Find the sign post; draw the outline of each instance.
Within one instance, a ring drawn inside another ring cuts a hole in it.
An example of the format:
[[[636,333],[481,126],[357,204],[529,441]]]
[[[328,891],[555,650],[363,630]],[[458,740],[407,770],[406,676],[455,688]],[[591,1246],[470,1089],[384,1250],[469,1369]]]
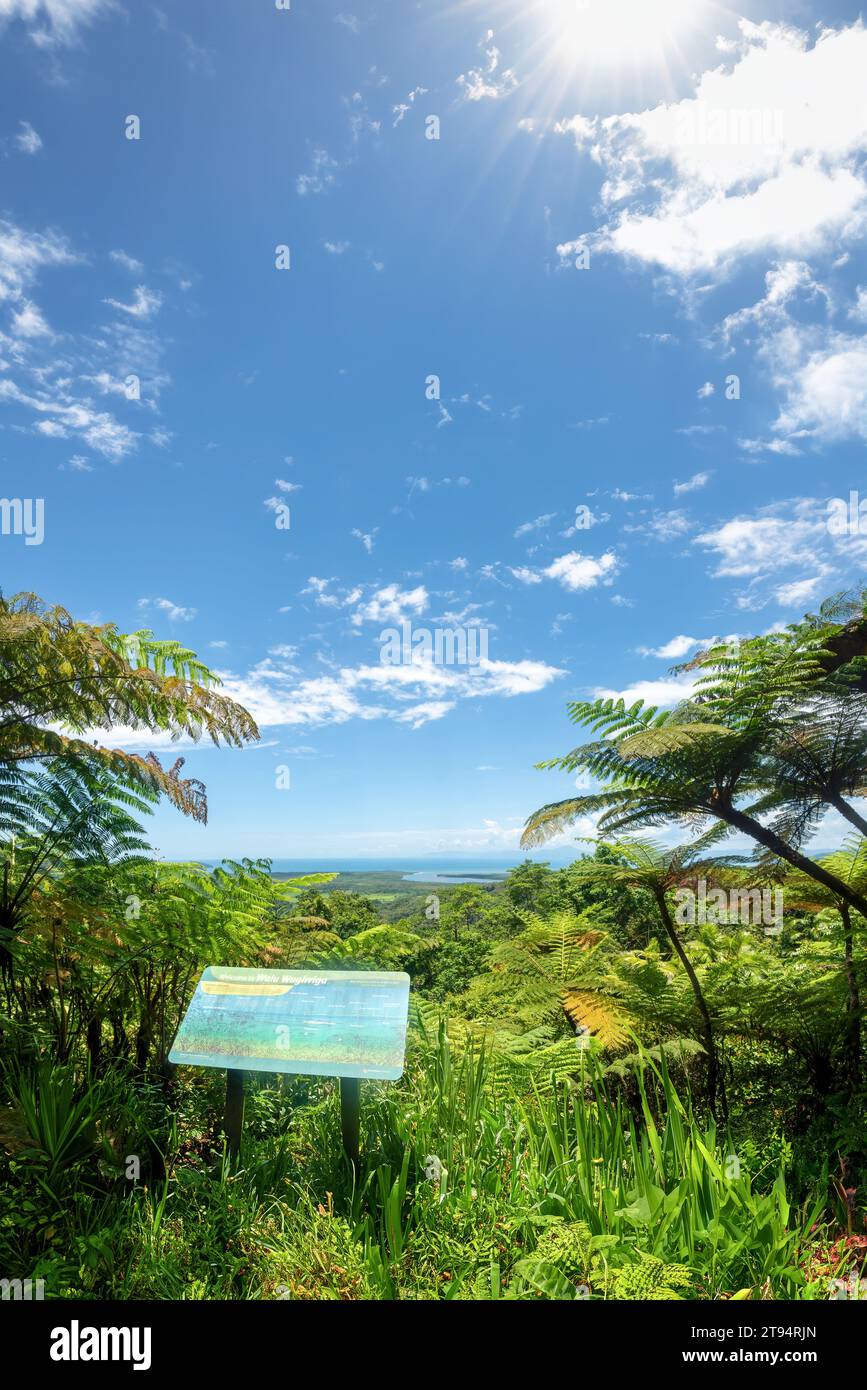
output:
[[[350,1164],[357,1168],[359,1161],[360,1099],[360,1079],[343,1076],[340,1081],[341,1115],[341,1124],[343,1147]]]
[[[269,970],[208,966],[203,972],[168,1057],[171,1063],[226,1068],[226,1102],[224,1125],[228,1155],[234,1161],[239,1155],[243,1122],[245,1074],[253,1071],[334,1076],[340,1079],[341,1126],[344,1150],[351,1164],[359,1163],[360,1085],[362,1079],[398,1080],[403,1072],[410,980],[405,973],[368,971],[315,971]]]
[[[226,1096],[224,1118],[224,1127],[228,1156],[233,1163],[238,1157],[240,1150],[244,1111],[244,1090],[245,1072],[234,1068],[228,1068],[226,1074]]]

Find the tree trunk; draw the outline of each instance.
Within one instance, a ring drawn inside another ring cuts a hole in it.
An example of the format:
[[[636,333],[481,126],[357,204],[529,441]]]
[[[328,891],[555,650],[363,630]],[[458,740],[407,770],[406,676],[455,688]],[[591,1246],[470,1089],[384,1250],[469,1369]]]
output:
[[[860,995],[853,957],[853,939],[850,910],[847,904],[840,904],[840,912],[844,927],[844,950],[845,970],[848,990],[847,1023],[847,1043],[849,1082],[851,1093],[857,1089],[860,1079],[861,1034],[860,1013]]]
[[[696,973],[686,953],[671,916],[664,889],[658,888],[654,894],[667,936],[685,971],[690,982],[699,1012],[703,1021],[703,1028],[708,1064],[708,1100],[711,1111],[716,1119],[718,1088],[723,1119],[728,1121],[728,1112],[724,1081],[720,1072],[711,1017]]]
[[[115,1059],[126,1058],[128,1051],[128,1041],[123,1024],[122,1016],[118,1014],[112,1014],[111,1018],[112,1036],[112,1055]]]
[[[135,1052],[136,1067],[143,1074],[146,1070],[151,1048],[153,1033],[153,1019],[151,1013],[147,1011],[142,1014],[139,1027],[136,1035]]]
[[[89,1020],[86,1035],[86,1044],[92,1072],[94,1076],[98,1074],[101,1063],[102,1031],[102,1018],[94,1016]]]
[[[777,834],[749,816],[730,806],[712,802],[712,814],[744,833],[814,880],[822,884],[867,919],[867,899],[855,891],[846,883],[791,847]]]
[[[850,824],[857,829],[862,836],[867,837],[867,822],[840,794],[828,794],[828,801]]]

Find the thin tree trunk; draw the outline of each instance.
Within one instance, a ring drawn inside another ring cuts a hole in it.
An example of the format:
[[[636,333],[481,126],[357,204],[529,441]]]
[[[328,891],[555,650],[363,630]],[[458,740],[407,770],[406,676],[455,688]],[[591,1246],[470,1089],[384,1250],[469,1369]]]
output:
[[[857,829],[862,836],[867,837],[867,822],[842,796],[829,794],[828,801],[851,825]]]
[[[101,1065],[102,1031],[102,1019],[94,1015],[88,1022],[86,1033],[86,1044],[92,1071],[94,1076],[98,1074]]]
[[[847,904],[841,904],[839,908],[844,927],[844,949],[845,969],[848,991],[848,1004],[847,1049],[849,1056],[849,1074],[850,1088],[854,1092],[859,1085],[860,1073],[861,1035],[860,1012],[860,995],[853,957],[853,939],[850,910]]]
[[[713,802],[712,813],[732,827],[741,831],[814,880],[822,884],[867,919],[867,900],[844,882],[815,862],[795,850],[773,831],[751,817],[729,806]]]
[[[728,1113],[724,1082],[720,1072],[711,1017],[696,973],[685,951],[670,913],[664,890],[660,888],[653,891],[667,936],[689,979],[704,1027],[705,1046],[708,1060],[708,1099],[711,1111],[716,1116],[718,1087],[720,1091],[720,1098],[723,1118],[727,1121]]]
[[[67,1060],[67,1015],[64,991],[57,945],[57,920],[52,921],[52,955],[54,966],[55,985],[57,990],[58,1006],[57,1061],[62,1064]]]

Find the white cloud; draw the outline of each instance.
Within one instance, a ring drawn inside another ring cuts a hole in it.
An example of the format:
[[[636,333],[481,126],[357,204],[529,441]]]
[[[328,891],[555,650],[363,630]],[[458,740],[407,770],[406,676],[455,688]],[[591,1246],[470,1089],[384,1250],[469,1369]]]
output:
[[[867,288],[859,285],[856,292],[856,301],[849,312],[849,317],[859,322],[867,323]]]
[[[154,609],[166,614],[170,622],[182,621],[187,622],[193,620],[197,613],[196,609],[178,605],[165,598],[143,598],[138,601],[138,608],[145,611]]]
[[[46,268],[73,265],[81,259],[71,248],[67,239],[53,232],[43,233],[28,232],[8,221],[0,220],[0,300],[18,298],[36,279],[40,271]]]
[[[645,705],[665,708],[669,708],[691,697],[697,688],[697,682],[686,675],[679,677],[665,678],[654,681],[643,681],[637,682],[622,690],[599,688],[593,689],[593,697],[604,699],[622,699],[628,707],[639,700],[644,701]]]
[[[673,489],[675,495],[680,495],[701,489],[705,487],[709,481],[711,476],[710,472],[698,472],[686,481],[681,483],[675,483]]]
[[[518,859],[532,857],[520,849],[520,838],[523,830],[524,816],[506,817],[501,821],[485,819],[480,824],[436,827],[420,829],[405,827],[380,830],[365,829],[350,833],[329,835],[328,853],[339,851],[349,857],[402,858],[428,855],[432,853],[473,856],[496,853],[508,854]],[[546,847],[544,858],[549,858],[551,848],[569,847],[574,858],[576,837],[597,835],[595,821],[585,816],[566,832],[553,838]],[[307,851],[313,855],[324,852],[321,846]],[[275,839],[273,851],[276,858],[280,845]]]
[[[163,302],[162,295],[158,292],[152,291],[142,284],[135,288],[133,302],[127,304],[112,298],[105,299],[104,303],[137,319],[148,319],[158,312]]]
[[[780,504],[764,509],[757,515],[736,517],[696,536],[696,542],[714,553],[718,561],[716,575],[720,577],[745,577],[778,570],[799,562],[804,553],[810,554],[827,534],[826,519],[814,503],[798,502],[793,507]]]
[[[339,162],[331,157],[326,149],[318,147],[313,150],[311,157],[311,173],[299,175],[296,179],[296,191],[301,196],[306,196],[310,194],[319,194],[334,186],[336,182],[336,172],[340,167]]]
[[[336,674],[299,680],[295,670],[269,656],[244,677],[221,671],[224,692],[247,707],[262,728],[296,725],[341,724],[353,719],[370,720],[387,719],[415,727],[444,717],[462,700],[480,698],[513,698],[538,692],[566,673],[541,661],[502,662],[485,659],[475,666],[439,665],[416,651],[411,665],[375,664],[341,668]]]
[[[843,236],[847,225],[861,227],[867,199],[867,185],[846,169],[829,174],[811,165],[785,171],[753,191],[722,198],[716,195],[691,210],[688,193],[682,188],[673,193],[663,215],[625,214],[619,225],[608,234],[607,245],[610,250],[658,264],[681,274],[700,273],[758,251],[818,250]]]
[[[570,427],[576,429],[593,429],[608,425],[610,422],[610,416],[599,416],[601,417],[590,418],[575,422]]]
[[[412,108],[418,96],[426,94],[429,89],[419,86],[407,95],[405,102],[397,104],[392,109],[392,113],[395,117],[393,127],[397,126],[401,123]]]
[[[802,335],[799,344],[803,359],[791,375],[785,376],[782,367],[779,375],[786,385],[787,399],[773,428],[784,433],[829,442],[844,440],[854,436],[867,442],[867,341],[836,332],[829,334],[822,346],[810,351],[808,335]]]
[[[365,603],[360,605],[352,615],[352,625],[359,626],[364,622],[393,625],[413,616],[418,616],[427,610],[429,599],[428,591],[422,584],[411,590],[401,590],[397,584],[391,584],[380,589]]]
[[[824,582],[825,576],[821,574],[807,579],[803,579],[779,586],[774,593],[775,600],[783,606],[801,607],[813,599],[817,594]]]
[[[30,301],[22,301],[20,308],[13,312],[12,321],[12,331],[15,336],[25,338],[48,337],[52,336],[51,331],[39,307]]]
[[[684,635],[679,635],[657,648],[640,647],[638,652],[643,656],[649,656],[669,660],[679,660],[685,656],[694,649],[699,649],[706,644],[706,639],[700,639]]]
[[[459,75],[456,81],[465,100],[476,102],[483,100],[496,100],[511,93],[517,87],[518,83],[515,73],[510,69],[500,70],[500,51],[493,42],[494,31],[489,29],[479,46],[484,51],[485,61],[483,66],[470,69],[468,73]]]
[[[510,568],[510,573],[523,584],[530,586],[538,585],[546,578],[558,581],[566,589],[573,592],[591,589],[599,584],[610,585],[618,571],[619,561],[612,551],[597,558],[572,551],[557,558],[545,568],[534,568],[527,566]]]
[[[21,120],[19,131],[15,137],[16,145],[21,152],[30,155],[35,155],[43,147],[43,141],[37,132],[29,122]]]
[[[841,568],[863,570],[867,555],[867,536],[834,533],[830,527],[831,509],[829,501],[813,498],[793,498],[758,509],[753,515],[738,515],[697,536],[694,540],[716,557],[715,577],[747,580],[747,585],[735,599],[740,609],[761,609],[771,598],[784,606],[798,606],[813,599],[822,587],[830,591]]]
[[[40,47],[67,46],[77,42],[79,31],[115,8],[115,0],[0,0],[0,30],[6,21],[19,20],[26,24],[31,39]]]
[[[110,259],[117,264],[130,273],[136,275],[141,275],[144,271],[144,266],[141,261],[131,256],[123,250],[114,250],[110,252]]]
[[[559,581],[564,588],[573,591],[580,591],[595,587],[600,583],[607,584],[611,583],[619,568],[617,557],[611,552],[604,554],[597,559],[573,551],[556,559],[544,571],[545,576]]]
[[[624,530],[633,533],[641,533],[658,542],[665,543],[679,538],[689,533],[693,528],[693,524],[686,513],[676,508],[665,512],[656,511],[642,517],[639,521],[624,525]]]
[[[637,113],[560,123],[604,170],[603,205],[625,205],[593,238],[597,249],[637,259],[683,276],[728,269],[752,252],[808,254],[835,249],[862,233],[867,212],[867,188],[859,162],[867,149],[867,106],[863,98],[863,75],[867,65],[867,32],[859,21],[838,30],[823,28],[812,45],[809,34],[788,25],[740,21],[740,37],[726,61],[698,77],[692,96]]]
[[[808,303],[823,298],[829,304],[828,292],[815,278],[809,264],[804,261],[789,260],[775,263],[765,274],[765,296],[755,304],[728,315],[720,327],[719,334],[727,346],[735,334],[754,327],[762,338],[772,328],[778,328],[788,321],[788,306],[793,299],[801,294]]]
[[[372,553],[374,547],[375,537],[379,528],[375,528],[369,533],[365,533],[358,529],[353,529],[352,536],[361,541],[365,549],[368,554]]]
[[[0,379],[0,401],[19,407],[29,418],[26,425],[47,438],[66,439],[73,437],[114,462],[135,450],[141,436],[105,410],[97,409],[91,396],[82,394],[82,383],[92,383],[101,394],[129,398],[125,383],[130,375],[138,377],[141,393],[137,408],[156,411],[159,392],[169,379],[162,366],[163,345],[152,329],[136,319],[122,318],[100,327],[97,334],[54,333],[31,290],[45,271],[82,264],[82,259],[59,232],[40,233],[27,231],[8,221],[0,221],[0,311],[8,313],[9,333],[1,336],[14,367],[7,361],[5,374]],[[63,356],[45,350],[59,339],[63,342]]]
[[[805,261],[787,261],[775,265],[766,273],[766,294],[754,304],[729,315],[720,326],[720,336],[728,345],[737,335],[755,333],[759,356],[783,401],[770,439],[740,439],[739,447],[750,454],[774,453],[796,457],[807,442],[835,442],[853,438],[867,440],[867,342],[835,327],[825,319],[803,318],[803,310],[822,304],[830,315],[833,309],[832,296]],[[858,319],[860,290],[848,317]]]
[[[527,534],[537,530],[543,529],[547,526],[555,519],[556,513],[551,513],[538,516],[532,521],[521,524],[514,533],[514,538],[520,538]]]
[[[315,602],[320,606],[324,606],[337,608],[341,606],[341,601],[338,595],[330,593],[329,587],[333,580],[314,576],[310,576],[306,587],[301,594],[314,594]]]
[[[39,421],[35,427],[40,433],[64,439],[71,434],[79,434],[88,445],[108,458],[117,460],[135,449],[139,436],[105,412],[95,411],[88,401],[74,400],[61,391],[52,396],[45,392],[30,394],[22,391],[12,380],[0,378],[0,401],[22,405],[32,411],[50,418]]]
[[[770,453],[785,456],[799,456],[802,452],[792,441],[777,438],[767,439],[739,438],[737,442],[739,449],[748,454],[755,456]]]

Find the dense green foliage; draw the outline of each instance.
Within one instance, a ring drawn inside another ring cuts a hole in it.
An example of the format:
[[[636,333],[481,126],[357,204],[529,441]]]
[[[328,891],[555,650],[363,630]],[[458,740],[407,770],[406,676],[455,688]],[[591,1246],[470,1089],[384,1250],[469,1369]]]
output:
[[[571,707],[572,717],[602,735],[551,766],[591,772],[599,789],[543,808],[528,823],[528,843],[592,812],[604,837],[563,870],[527,860],[495,885],[405,886],[383,878],[370,893],[328,874],[274,877],[268,863],[162,864],[150,857],[141,821],[161,794],[187,814],[204,815],[205,790],[146,760],[93,745],[88,730],[117,723],[238,742],[256,735],[249,717],[218,695],[211,673],[174,645],[82,624],[28,596],[0,604],[0,1044],[0,1271],[7,1278],[42,1278],[52,1298],[531,1299],[829,1298],[833,1281],[863,1274],[867,1149],[862,1020],[867,928],[867,861],[858,801],[865,784],[863,615],[830,608],[785,633],[700,655],[696,693],[670,715],[605,701]],[[241,1158],[230,1164],[222,1140],[223,1075],[167,1063],[168,1051],[200,970],[207,964],[407,970],[413,982],[406,1074],[400,1083],[364,1085],[360,1172],[341,1155],[336,1084],[326,1079],[251,1077]],[[834,854],[810,857],[810,834],[827,806],[846,818],[853,834]],[[772,926],[743,907],[758,890],[782,893],[783,914]],[[756,841],[755,858],[721,852],[734,829]],[[724,905],[708,917],[682,910],[709,890]]]

